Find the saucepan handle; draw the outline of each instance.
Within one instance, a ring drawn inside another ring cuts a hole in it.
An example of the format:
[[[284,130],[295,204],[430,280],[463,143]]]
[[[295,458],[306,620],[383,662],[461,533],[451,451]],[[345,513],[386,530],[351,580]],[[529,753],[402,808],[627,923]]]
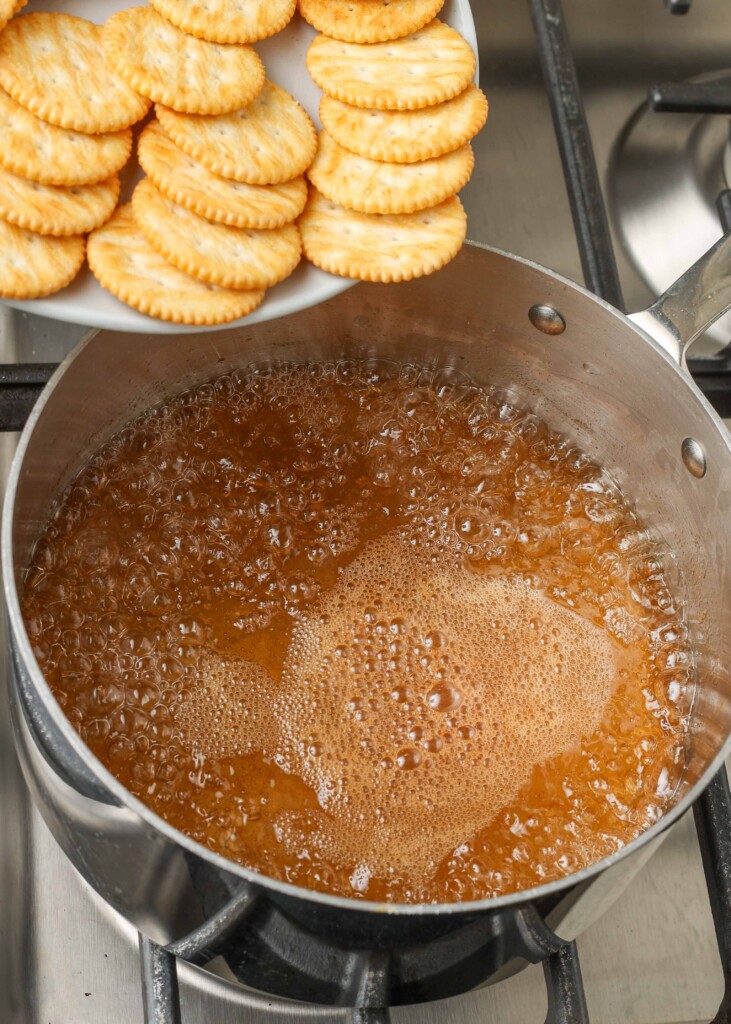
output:
[[[722,238],[647,309],[629,316],[632,321],[659,344],[681,365],[685,366],[685,355],[691,344],[721,316],[731,308],[731,231]]]

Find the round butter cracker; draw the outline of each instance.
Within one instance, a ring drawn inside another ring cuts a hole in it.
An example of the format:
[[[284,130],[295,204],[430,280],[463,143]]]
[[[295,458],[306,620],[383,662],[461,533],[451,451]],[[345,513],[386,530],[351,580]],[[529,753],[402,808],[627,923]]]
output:
[[[388,283],[405,281],[429,274],[439,269],[456,256],[466,238],[466,215],[458,197],[451,197],[436,207],[410,214],[372,215],[354,212],[337,205],[313,189],[304,212],[298,221],[305,255],[308,260],[327,272],[364,281]]]
[[[132,200],[133,213],[138,226],[150,245],[165,259],[184,272],[219,287],[248,289],[269,287],[289,276],[301,260],[301,241],[296,225],[290,224],[273,230],[241,229],[210,222],[168,199],[147,179],[143,179],[136,187]]]
[[[183,31],[200,38],[219,43],[250,43],[270,37],[283,29],[292,18],[296,9],[296,0],[195,0],[150,0],[152,6],[165,18]]]
[[[4,28],[9,21],[27,4],[28,0],[0,0],[0,32]]]
[[[437,157],[457,149],[469,142],[485,124],[488,112],[488,104],[484,93],[472,83],[462,94],[444,103],[414,111],[383,111],[353,107],[329,96],[323,95],[319,112],[324,128],[333,139],[346,149],[372,160],[399,163],[413,163]]]
[[[444,102],[463,92],[473,78],[476,68],[476,58],[470,46],[458,32],[437,18],[421,29],[401,39],[368,45],[344,42],[320,35],[313,40],[306,55],[307,67],[315,83],[328,95],[357,107],[393,110],[414,110]]]
[[[231,322],[252,313],[264,299],[264,290],[229,290],[207,284],[178,270],[162,258],[148,243],[138,228],[129,204],[119,208],[109,223],[90,234],[88,242],[88,261],[93,274],[105,289],[130,306],[158,319],[189,325],[213,325]]]
[[[319,192],[332,201],[351,210],[372,214],[387,214],[408,213],[435,206],[461,190],[470,178],[474,165],[474,155],[469,144],[442,156],[418,163],[406,164],[377,162],[354,154],[340,146],[325,132],[321,132],[317,156],[308,171],[308,176]]]
[[[369,44],[391,40],[411,34],[433,20],[442,8],[445,0],[353,0],[298,0],[298,6],[301,16],[320,32],[331,38],[354,43]]]
[[[84,261],[85,241],[81,235],[57,238],[39,235],[0,219],[0,298],[29,299],[44,297],[63,289],[76,277]]]
[[[25,229],[45,235],[60,236],[85,234],[106,222],[112,214],[118,202],[120,187],[119,177],[115,176],[95,185],[65,186],[44,185],[16,175],[0,166],[0,218]]]
[[[303,175],[279,185],[251,185],[220,177],[180,150],[165,133],[157,121],[153,121],[143,130],[138,143],[138,157],[140,165],[153,183],[165,196],[208,220],[241,228],[272,229],[293,221],[299,216],[307,200],[307,186]]]
[[[46,12],[35,12],[15,18],[0,35],[0,84],[18,103],[49,123],[79,132],[94,133],[118,131],[139,121],[148,111],[150,103],[131,88],[109,65],[102,52],[102,27],[72,15]]]
[[[137,92],[150,99],[178,111],[210,115],[225,113],[248,105],[262,89],[265,80],[264,69],[258,54],[251,47],[212,43],[187,34],[173,25],[150,7],[134,7],[121,10],[110,18],[104,26],[102,37],[104,52],[111,66]]]
[[[132,134],[130,128],[109,134],[92,135],[73,131],[48,124],[18,104],[6,93],[0,89],[0,164],[15,174],[49,185],[76,185],[93,184],[107,179],[121,170],[130,156],[132,145]]]
[[[312,121],[297,101],[283,89],[271,82],[267,82],[261,92],[248,107],[228,114],[210,117],[177,113],[162,105],[156,107],[158,118],[163,129],[180,149],[218,175],[250,184],[279,184],[301,175],[310,166],[317,148],[317,135]]]

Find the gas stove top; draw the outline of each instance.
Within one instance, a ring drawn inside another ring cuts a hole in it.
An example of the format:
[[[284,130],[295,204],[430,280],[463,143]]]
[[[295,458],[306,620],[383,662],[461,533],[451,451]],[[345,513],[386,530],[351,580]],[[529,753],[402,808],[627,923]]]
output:
[[[477,170],[465,193],[472,238],[534,259],[578,281],[584,280],[629,309],[641,308],[674,277],[673,258],[687,267],[722,231],[714,209],[717,192],[725,187],[724,162],[729,120],[724,113],[651,114],[640,110],[651,87],[671,83],[724,80],[731,49],[731,10],[726,0],[693,0],[688,14],[678,17],[669,12],[689,6],[685,0],[565,0],[563,6],[579,77],[602,191],[609,207],[606,222],[592,199],[592,160],[566,165],[576,182],[585,231],[584,245],[578,245],[530,11],[543,8],[548,56],[558,25],[556,0],[478,0],[473,6],[478,29],[482,82],[492,104],[488,126],[476,143]],[[689,814],[671,831],[660,850],[606,915],[577,941],[587,1005],[572,1016],[560,1004],[549,1008],[543,969],[539,964],[472,994],[448,1001],[390,1011],[396,1024],[541,1024],[545,1019],[570,1024],[698,1024],[714,1019],[724,994],[724,975],[693,818]],[[12,1024],[169,1024],[174,1018],[152,999],[143,1008],[138,935],[96,896],[69,865],[31,805],[13,753],[4,689],[0,691],[0,1022]],[[226,964],[215,962],[205,971],[180,963],[178,970],[182,1024],[283,1024],[287,1021],[347,1022],[352,1011],[306,1007],[249,992],[234,984]],[[15,374],[0,366],[0,417],[10,409],[7,425],[19,424],[48,371],[83,335],[86,330],[0,309],[0,363],[37,364]],[[719,353],[731,340],[731,327],[722,324],[696,347],[693,368],[715,394],[718,408],[731,415],[731,363]],[[0,476],[4,481],[14,446],[13,434],[0,435]],[[568,67],[556,50],[544,70],[565,84]],[[611,256],[595,246],[608,224],[619,274],[614,276]],[[567,145],[582,138],[570,116],[562,134]]]

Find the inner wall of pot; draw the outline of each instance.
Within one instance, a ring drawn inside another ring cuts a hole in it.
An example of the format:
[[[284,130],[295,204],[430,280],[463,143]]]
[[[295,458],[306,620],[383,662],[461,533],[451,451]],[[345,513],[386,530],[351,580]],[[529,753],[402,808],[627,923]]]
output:
[[[731,455],[727,439],[679,369],[641,338],[624,318],[560,279],[511,257],[469,245],[450,266],[433,277],[397,286],[361,285],[328,303],[281,320],[204,335],[145,336],[100,332],[76,352],[49,393],[31,434],[20,472],[13,514],[13,546],[16,580],[19,584],[52,502],[96,448],[142,411],[183,390],[242,366],[368,357],[452,369],[481,383],[506,389],[515,403],[528,407],[555,429],[567,435],[613,475],[652,530],[662,538],[674,556],[673,585],[684,597],[698,661],[698,685],[694,704],[689,761],[678,799],[694,784],[724,744],[731,728],[731,632],[728,621],[731,604]],[[527,312],[537,302],[555,306],[566,322],[564,334],[547,336],[531,324]],[[694,437],[705,449],[709,469],[703,479],[694,478],[683,465],[680,446],[686,437]]]

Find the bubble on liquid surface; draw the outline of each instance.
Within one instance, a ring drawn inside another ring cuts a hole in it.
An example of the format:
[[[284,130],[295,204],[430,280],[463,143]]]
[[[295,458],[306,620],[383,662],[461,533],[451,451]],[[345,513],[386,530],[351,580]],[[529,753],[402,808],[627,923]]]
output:
[[[271,702],[275,681],[269,673],[257,663],[238,657],[224,657],[208,654],[198,662],[196,684],[181,704],[176,716],[177,722],[195,751],[207,758],[225,758],[245,756],[254,750],[276,752],[279,733]]]
[[[369,544],[328,591],[297,622],[279,686],[253,663],[206,663],[201,680],[204,697],[191,702],[185,716],[191,733],[228,752],[245,752],[258,744],[287,771],[303,778],[318,795],[324,820],[308,819],[309,843],[317,835],[323,852],[341,863],[362,861],[378,874],[394,868],[421,882],[439,861],[497,813],[525,784],[535,766],[573,746],[598,726],[616,680],[618,649],[607,632],[521,581],[467,572],[422,556],[395,534]],[[294,850],[302,843],[295,815],[280,823],[282,841]],[[540,643],[545,634],[553,639],[550,653]]]

